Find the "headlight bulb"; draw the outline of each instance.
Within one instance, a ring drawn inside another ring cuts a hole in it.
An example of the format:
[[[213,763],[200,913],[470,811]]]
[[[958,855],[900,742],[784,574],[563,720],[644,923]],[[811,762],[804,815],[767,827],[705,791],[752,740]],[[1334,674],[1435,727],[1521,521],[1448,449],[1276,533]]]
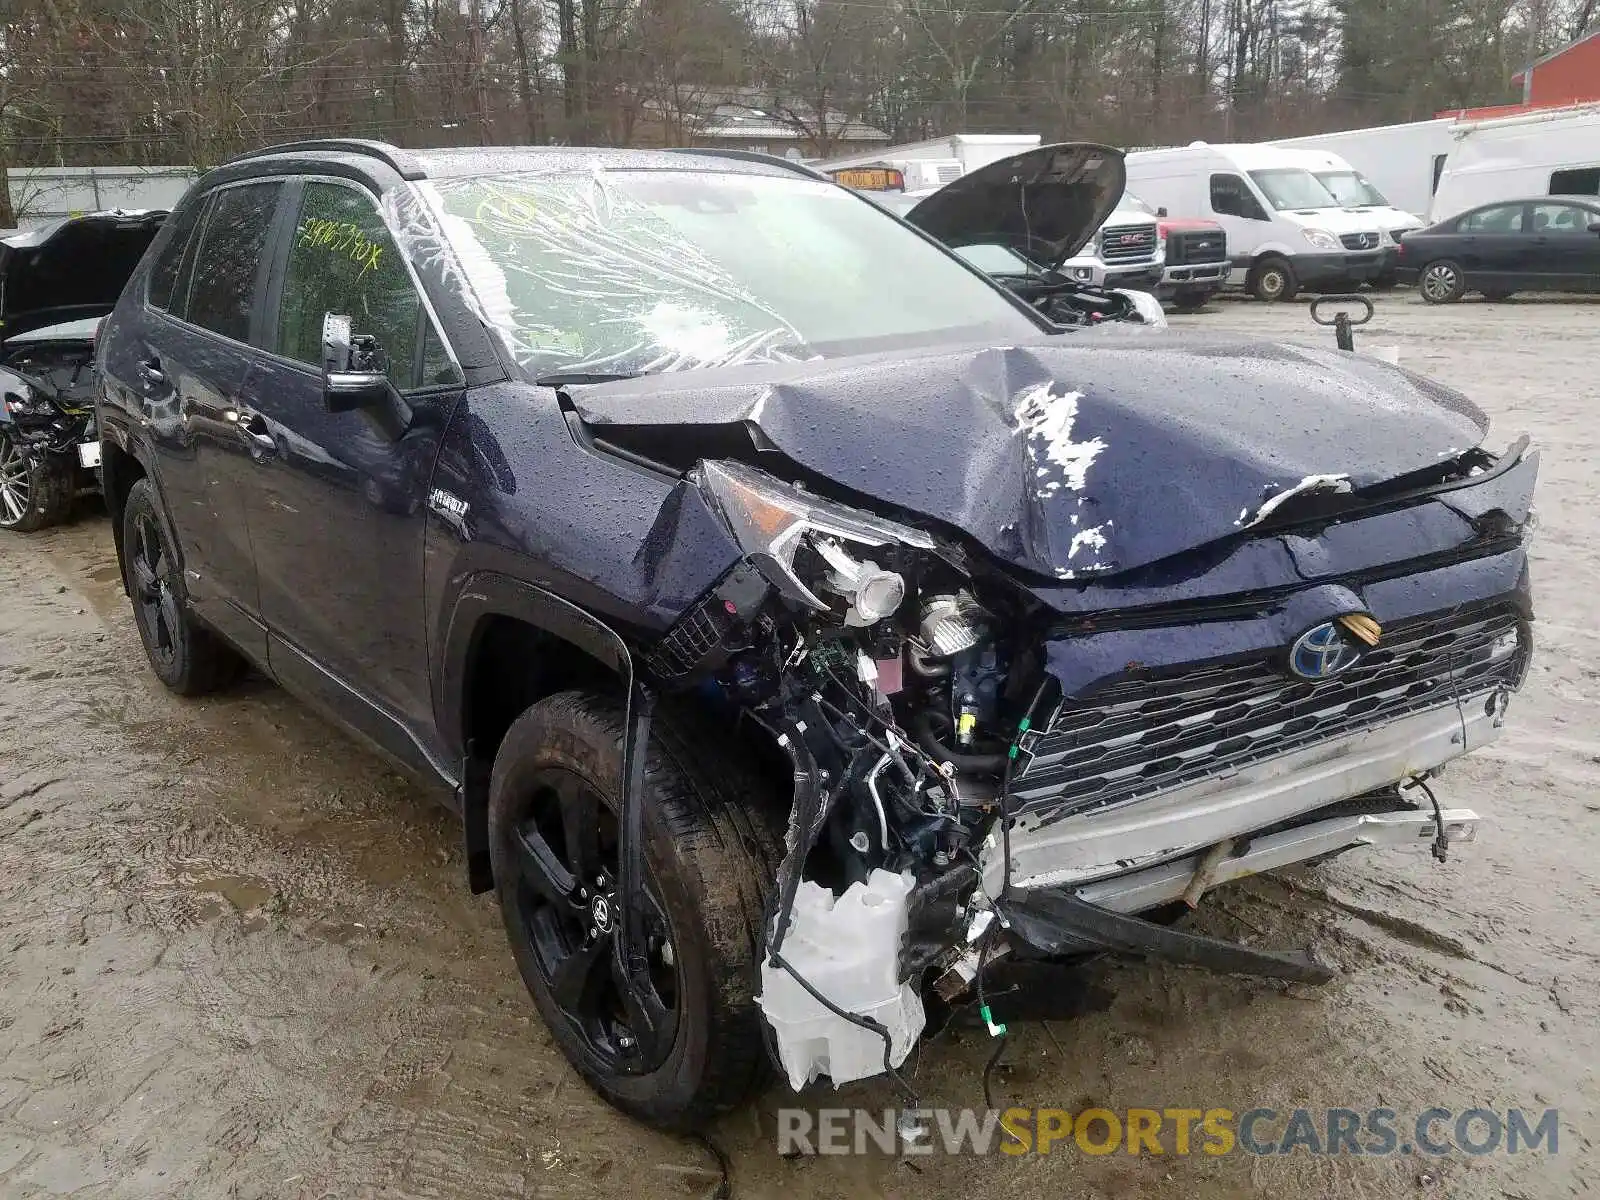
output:
[[[875,562],[855,560],[836,540],[816,537],[813,542],[814,547],[830,568],[827,578],[827,587],[851,602],[845,624],[853,626],[868,626],[889,616],[898,610],[905,598],[906,590],[905,580],[899,573],[884,569]]]

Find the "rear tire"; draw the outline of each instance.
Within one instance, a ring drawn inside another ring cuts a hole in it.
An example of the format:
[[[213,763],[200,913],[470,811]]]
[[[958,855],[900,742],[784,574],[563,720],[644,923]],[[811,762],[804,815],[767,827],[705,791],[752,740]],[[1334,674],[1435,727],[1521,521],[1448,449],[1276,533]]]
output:
[[[245,664],[239,654],[190,613],[174,540],[160,508],[155,488],[148,478],[141,478],[129,489],[122,516],[125,585],[133,605],[135,622],[152,669],[170,691],[186,696],[198,696],[218,690],[238,677]]]
[[[13,436],[9,429],[0,428],[0,528],[22,533],[34,532],[65,519],[71,510],[75,489],[75,467],[52,454],[31,454]]]
[[[1453,260],[1444,259],[1428,263],[1421,271],[1418,284],[1423,301],[1434,304],[1453,303],[1460,300],[1465,291],[1465,278],[1461,265]]]
[[[1298,283],[1293,268],[1287,259],[1274,255],[1263,258],[1256,266],[1250,280],[1250,289],[1253,296],[1263,302],[1284,302],[1293,300],[1298,291]]]
[[[763,1018],[756,1003],[764,907],[781,852],[779,826],[762,782],[718,736],[657,712],[645,772],[648,974],[668,1032],[655,1046],[635,1035],[638,1024],[614,968],[611,945],[621,917],[616,901],[616,833],[623,789],[624,714],[620,703],[588,692],[564,692],[536,703],[511,725],[493,761],[488,816],[491,861],[501,910],[517,966],[556,1043],[580,1075],[609,1103],[649,1125],[676,1130],[692,1128],[742,1102],[765,1077],[768,1062]]]

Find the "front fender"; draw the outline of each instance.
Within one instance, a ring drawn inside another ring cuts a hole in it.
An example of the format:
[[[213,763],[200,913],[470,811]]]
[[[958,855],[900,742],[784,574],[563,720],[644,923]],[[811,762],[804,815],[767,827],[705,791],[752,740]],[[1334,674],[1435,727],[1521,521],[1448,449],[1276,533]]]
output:
[[[434,703],[441,739],[458,761],[466,755],[463,719],[468,667],[479,635],[490,617],[509,617],[546,632],[574,646],[616,673],[625,690],[632,685],[632,654],[620,634],[591,613],[552,592],[495,570],[480,570],[465,577],[449,608],[441,640],[440,668],[434,676]]]

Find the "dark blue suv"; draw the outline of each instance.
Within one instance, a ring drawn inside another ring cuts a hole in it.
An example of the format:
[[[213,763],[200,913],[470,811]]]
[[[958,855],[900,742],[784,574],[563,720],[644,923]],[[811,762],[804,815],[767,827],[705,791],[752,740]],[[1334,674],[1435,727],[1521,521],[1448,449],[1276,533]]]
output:
[[[753,156],[562,149],[405,151],[369,142],[288,145],[233,161],[200,179],[151,248],[100,334],[102,463],[120,563],[150,664],[171,689],[191,696],[224,685],[250,663],[439,790],[460,816],[470,884],[497,891],[517,965],[558,1042],[591,1085],[624,1109],[663,1126],[689,1126],[740,1100],[773,1064],[797,1087],[825,1073],[837,1083],[896,1070],[928,1025],[1005,959],[1017,971],[1104,948],[1302,981],[1330,976],[1308,955],[1232,945],[1157,921],[1225,880],[1370,844],[1431,845],[1439,858],[1477,831],[1476,812],[1441,806],[1426,783],[1439,766],[1497,736],[1531,653],[1526,551],[1537,457],[1523,441],[1491,451],[1484,416],[1458,393],[1354,354],[1117,328],[1063,330],[919,231],[802,167]],[[1070,204],[1085,175],[1120,193],[1120,170],[1079,149],[1034,156],[1007,181],[1021,204]]]

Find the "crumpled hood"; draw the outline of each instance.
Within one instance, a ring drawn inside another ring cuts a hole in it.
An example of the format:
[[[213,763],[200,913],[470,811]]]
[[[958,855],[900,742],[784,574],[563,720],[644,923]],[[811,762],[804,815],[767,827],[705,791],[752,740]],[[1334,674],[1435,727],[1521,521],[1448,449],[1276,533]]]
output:
[[[1012,347],[948,349],[720,371],[660,375],[570,390],[578,413],[597,435],[649,454],[655,445],[705,442],[707,457],[741,444],[744,458],[782,475],[781,456],[852,491],[955,527],[1009,564],[1056,578],[1131,569],[1240,532],[1272,501],[1320,476],[1359,489],[1433,466],[1478,444],[1488,425],[1483,413],[1456,392],[1374,359],[1295,346],[1149,334],[1134,339],[1108,329]]]

